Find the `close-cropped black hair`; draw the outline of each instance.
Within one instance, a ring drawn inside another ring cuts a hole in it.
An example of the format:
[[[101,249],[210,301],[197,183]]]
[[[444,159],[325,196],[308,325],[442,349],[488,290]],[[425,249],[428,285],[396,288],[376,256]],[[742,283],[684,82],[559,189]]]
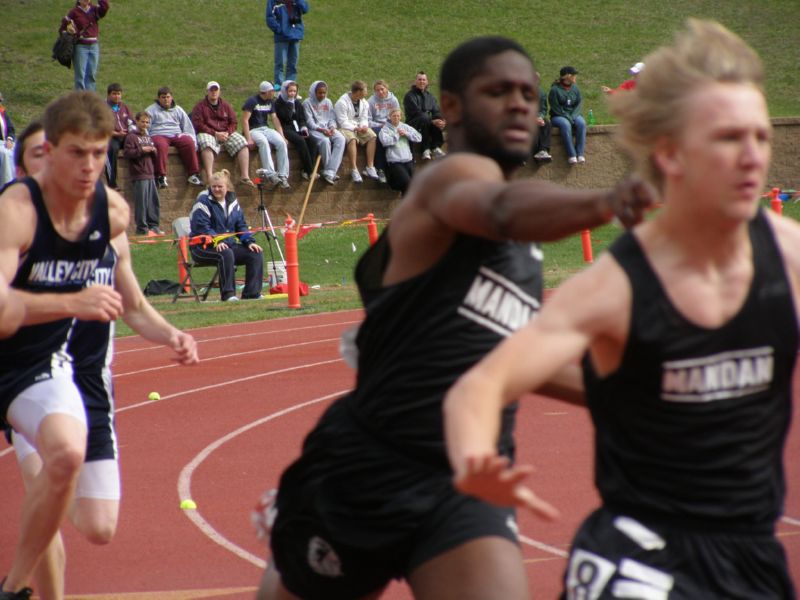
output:
[[[448,55],[442,64],[440,78],[440,90],[455,93],[462,93],[470,80],[483,69],[487,59],[495,55],[508,51],[514,51],[524,55],[533,65],[533,60],[520,44],[513,40],[500,36],[485,36],[474,38],[461,44]]]

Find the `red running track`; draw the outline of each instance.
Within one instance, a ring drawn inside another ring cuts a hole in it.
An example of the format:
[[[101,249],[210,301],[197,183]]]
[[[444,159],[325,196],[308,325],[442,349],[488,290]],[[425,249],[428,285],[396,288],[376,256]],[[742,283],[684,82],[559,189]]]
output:
[[[69,598],[184,600],[192,598],[253,598],[268,552],[251,527],[249,514],[262,491],[275,486],[283,467],[297,455],[304,436],[330,401],[354,385],[354,373],[339,359],[339,333],[360,321],[360,310],[194,330],[202,358],[199,366],[183,369],[170,360],[170,352],[136,337],[118,339],[114,366],[123,489],[119,531],[110,546],[90,546],[70,525],[63,527],[68,556],[67,591]],[[531,485],[562,510],[562,520],[545,524],[524,513],[519,518],[522,547],[534,597],[556,598],[569,541],[580,520],[598,503],[592,484],[592,430],[586,411],[535,395],[524,399],[517,430],[520,459],[538,466]],[[4,448],[0,452],[1,500],[5,517],[0,524],[0,574],[7,569],[12,559],[23,490],[13,454]],[[787,447],[789,488],[786,516],[779,526],[796,581],[800,581],[800,479],[797,468],[800,437],[795,426]],[[397,583],[383,595],[389,600],[405,600],[411,597],[405,585]],[[198,505],[196,512],[179,509],[180,500],[190,496]],[[148,401],[149,391],[159,391],[161,401]]]

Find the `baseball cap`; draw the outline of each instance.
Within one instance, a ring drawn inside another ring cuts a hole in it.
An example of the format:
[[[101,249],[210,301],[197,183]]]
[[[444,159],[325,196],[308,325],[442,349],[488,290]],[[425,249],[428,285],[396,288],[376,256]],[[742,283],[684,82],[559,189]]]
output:
[[[561,68],[560,72],[560,76],[562,77],[566,75],[570,75],[577,74],[579,73],[577,69],[575,67],[571,66],[565,66]]]
[[[639,73],[644,69],[645,65],[643,62],[638,62],[632,66],[629,70],[630,73],[635,75]]]
[[[207,85],[207,91],[210,90],[215,87],[219,89],[221,89],[221,87],[219,83],[215,81],[209,81]]]
[[[259,92],[261,93],[265,93],[270,91],[274,91],[274,88],[272,83],[268,81],[262,81],[259,87]]]

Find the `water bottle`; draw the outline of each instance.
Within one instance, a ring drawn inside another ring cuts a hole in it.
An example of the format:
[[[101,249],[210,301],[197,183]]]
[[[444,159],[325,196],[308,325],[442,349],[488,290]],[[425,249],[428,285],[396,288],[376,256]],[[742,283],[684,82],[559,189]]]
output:
[[[596,125],[596,121],[592,109],[588,110],[587,120],[587,124],[590,126]]]

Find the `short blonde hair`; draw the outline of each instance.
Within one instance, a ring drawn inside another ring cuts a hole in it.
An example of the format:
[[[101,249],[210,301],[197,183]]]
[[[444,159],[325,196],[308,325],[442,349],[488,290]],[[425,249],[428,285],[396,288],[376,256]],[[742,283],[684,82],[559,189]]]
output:
[[[654,163],[653,155],[657,142],[664,138],[674,138],[679,135],[686,120],[686,99],[693,91],[708,86],[710,82],[751,84],[763,92],[764,73],[761,61],[756,52],[739,37],[715,21],[689,19],[684,30],[677,33],[673,45],[660,47],[642,61],[648,66],[637,77],[636,87],[632,90],[612,95],[609,99],[611,111],[620,121],[618,141],[631,157],[640,175],[661,189],[664,181],[663,174]]]

